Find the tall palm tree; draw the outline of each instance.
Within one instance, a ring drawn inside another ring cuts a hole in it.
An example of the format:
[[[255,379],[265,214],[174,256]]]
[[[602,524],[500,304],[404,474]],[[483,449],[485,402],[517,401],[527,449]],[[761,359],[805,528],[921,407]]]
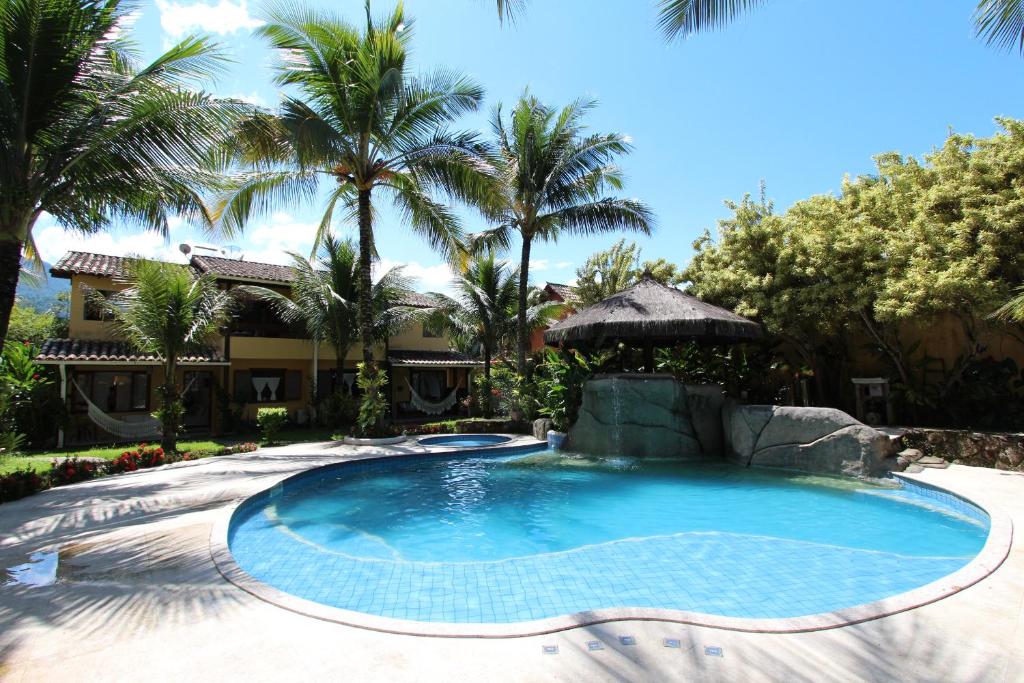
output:
[[[748,11],[767,4],[768,0],[659,0],[659,26],[669,40],[676,38],[684,38],[697,33],[723,28]],[[975,10],[973,18],[976,34],[992,46],[1009,49],[1015,46],[1024,54],[1024,0],[980,0]],[[499,0],[499,18],[504,10],[501,6],[503,0]]]
[[[476,110],[482,98],[482,87],[447,69],[414,78],[407,61],[412,21],[405,17],[401,2],[384,20],[374,21],[367,1],[365,25],[362,32],[331,15],[304,10],[271,10],[267,23],[257,31],[282,55],[276,69],[276,82],[298,94],[284,98],[278,115],[254,119],[241,133],[238,147],[243,160],[255,166],[224,199],[219,210],[225,229],[239,229],[255,210],[266,210],[274,199],[314,198],[321,178],[333,181],[316,242],[327,232],[338,207],[359,222],[359,288],[368,292],[375,253],[373,196],[380,192],[402,211],[409,227],[445,256],[457,261],[463,233],[452,210],[435,198],[436,193],[471,202],[487,194],[490,184],[484,146],[472,133],[452,132],[445,127],[466,112]],[[373,366],[373,315],[369,300],[360,300],[358,318],[364,363]]]
[[[340,371],[351,347],[358,340],[359,268],[357,246],[350,240],[340,240],[330,233],[323,240],[316,261],[312,262],[298,253],[290,252],[296,276],[292,283],[290,297],[261,286],[243,286],[236,289],[267,303],[285,323],[301,326],[315,343],[328,342],[336,352],[336,367]],[[402,267],[395,267],[384,273],[371,287],[372,334],[375,342],[383,342],[411,321],[415,311],[406,305],[413,288],[413,280],[405,276]]]
[[[428,323],[445,331],[456,345],[469,350],[479,350],[483,358],[485,377],[490,377],[492,360],[497,352],[515,345],[518,316],[518,269],[495,259],[494,253],[490,253],[472,258],[464,273],[453,281],[454,296],[437,293],[431,294],[438,303]],[[561,303],[541,302],[528,308],[525,317],[530,330],[548,322],[562,310]]]
[[[132,263],[125,281],[130,286],[107,298],[97,292],[92,293],[91,300],[109,314],[117,334],[139,351],[156,354],[163,360],[164,382],[160,390],[162,431],[161,446],[167,453],[175,450],[183,412],[181,392],[176,379],[179,357],[201,351],[230,319],[234,301],[231,294],[218,288],[215,278],[210,275],[195,276],[186,266],[162,262],[139,260]]]
[[[44,212],[68,229],[89,234],[107,227],[114,218],[125,219],[166,234],[169,214],[183,214],[207,226],[212,224],[200,198],[202,191],[217,182],[217,155],[211,153],[253,108],[245,103],[214,98],[198,89],[202,82],[218,74],[225,59],[207,38],[187,37],[146,66],[139,65],[132,47],[120,35],[127,12],[119,0],[6,0],[0,4],[0,338],[6,336],[23,254],[36,259],[31,230]]]
[[[476,244],[510,247],[515,232],[521,237],[518,302],[517,367],[520,374],[525,375],[529,328],[527,322],[530,254],[534,240],[555,241],[563,234],[586,236],[620,230],[650,234],[654,221],[650,209],[640,201],[609,196],[605,191],[622,189],[622,173],[613,161],[632,150],[628,139],[620,134],[585,134],[583,117],[594,106],[593,102],[577,101],[558,111],[525,93],[506,120],[500,106],[494,110],[491,123],[495,140],[494,158],[498,187],[486,214],[497,226],[474,237]]]

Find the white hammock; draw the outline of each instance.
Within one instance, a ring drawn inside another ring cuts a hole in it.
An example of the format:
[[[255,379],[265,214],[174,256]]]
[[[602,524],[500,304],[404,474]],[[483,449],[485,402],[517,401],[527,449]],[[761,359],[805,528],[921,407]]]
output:
[[[406,383],[410,390],[411,394],[411,404],[420,411],[431,415],[435,415],[443,413],[451,409],[456,404],[456,395],[457,389],[455,389],[445,398],[437,402],[430,402],[420,397],[406,378]]]
[[[109,415],[94,403],[90,399],[73,378],[72,383],[87,405],[89,418],[102,429],[122,439],[131,440],[159,437],[162,432],[160,420],[151,416],[147,416],[131,421],[120,420]],[[192,379],[182,392],[182,396],[188,391],[195,379]]]

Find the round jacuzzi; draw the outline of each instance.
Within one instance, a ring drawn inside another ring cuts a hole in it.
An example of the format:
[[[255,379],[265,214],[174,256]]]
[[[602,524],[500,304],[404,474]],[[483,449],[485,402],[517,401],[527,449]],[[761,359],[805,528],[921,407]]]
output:
[[[323,606],[385,618],[462,625],[526,622],[612,610],[675,610],[743,620],[788,619],[840,611],[912,591],[966,567],[985,545],[991,522],[984,510],[962,499],[916,486],[874,486],[858,481],[760,471],[723,464],[685,464],[617,458],[593,459],[546,451],[512,455],[491,451],[431,453],[330,465],[298,475],[244,502],[236,509],[225,532],[231,558],[247,581]]]
[[[420,438],[418,442],[423,445],[452,447],[477,448],[490,446],[506,443],[510,441],[510,437],[506,436],[489,434],[458,434],[454,435],[432,436]]]

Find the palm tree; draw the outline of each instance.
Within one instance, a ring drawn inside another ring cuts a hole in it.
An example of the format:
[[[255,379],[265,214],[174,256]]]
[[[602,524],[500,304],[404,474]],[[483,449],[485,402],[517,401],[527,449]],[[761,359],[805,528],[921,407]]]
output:
[[[321,178],[333,180],[316,242],[328,231],[337,208],[358,219],[359,280],[362,291],[370,290],[375,253],[373,194],[382,193],[402,211],[409,227],[451,261],[459,259],[462,232],[452,209],[435,199],[435,193],[471,202],[487,195],[490,185],[485,149],[474,134],[447,131],[446,126],[463,114],[476,109],[482,98],[482,88],[463,76],[444,70],[418,77],[411,76],[407,58],[412,22],[405,17],[401,3],[382,21],[372,20],[368,1],[363,32],[328,14],[305,11],[270,11],[267,23],[257,31],[282,55],[276,70],[276,82],[299,94],[284,99],[278,116],[256,118],[242,130],[239,142],[240,158],[255,166],[222,201],[220,211],[222,223],[227,230],[240,229],[253,211],[266,210],[274,199],[314,198]],[[373,313],[369,301],[360,299],[358,317],[364,363],[373,367]]]
[[[296,276],[291,285],[291,297],[261,286],[242,286],[237,289],[268,304],[278,317],[287,324],[301,326],[315,343],[327,342],[335,349],[338,370],[343,369],[344,360],[358,337],[359,274],[358,249],[351,240],[340,240],[329,233],[321,244],[317,260],[312,262],[298,253],[290,252]],[[372,334],[375,342],[383,342],[410,322],[415,310],[405,306],[413,289],[413,281],[405,276],[401,267],[395,267],[384,273],[371,287]]]
[[[175,450],[183,412],[180,389],[177,383],[176,374],[179,357],[203,350],[213,337],[230,320],[233,303],[232,294],[218,288],[215,278],[210,275],[195,276],[186,266],[162,262],[139,260],[131,264],[126,280],[129,286],[107,298],[95,291],[91,297],[92,301],[110,315],[117,334],[139,351],[156,354],[163,359],[164,382],[160,390],[161,407],[158,412],[162,423],[161,447],[169,453]]]
[[[697,33],[723,28],[747,11],[766,4],[767,0],[659,0],[659,25],[667,39],[684,38]],[[980,0],[974,14],[975,32],[989,44],[1008,49],[1015,45],[1024,54],[1024,0]],[[495,0],[499,21],[512,20],[525,6],[527,0]]]
[[[529,329],[527,323],[530,253],[534,240],[555,241],[564,233],[583,237],[621,229],[650,234],[654,220],[649,208],[637,200],[606,196],[606,190],[622,188],[622,173],[614,163],[615,158],[632,150],[628,139],[619,133],[584,135],[583,117],[594,106],[593,102],[577,101],[557,111],[527,94],[523,94],[506,123],[500,105],[493,113],[491,125],[496,139],[494,161],[499,186],[486,214],[497,226],[474,237],[476,244],[510,247],[514,233],[518,233],[522,240],[518,290],[517,370],[525,376]]]
[[[658,4],[659,10],[659,25],[667,39],[684,38],[697,33],[723,28],[743,14],[753,9],[767,4],[767,0],[660,0]],[[976,34],[990,45],[1007,49],[1015,46],[1024,54],[1024,0],[980,0],[975,10],[973,18]],[[502,0],[499,0],[499,17],[503,16]]]
[[[453,281],[454,297],[438,293],[431,294],[438,303],[428,323],[447,332],[451,340],[459,347],[480,352],[484,362],[484,376],[490,377],[492,360],[497,352],[515,346],[518,312],[518,269],[496,259],[492,251],[486,255],[474,257],[463,274]],[[548,322],[562,310],[561,303],[543,302],[529,307],[526,312],[527,326],[532,330]]]
[[[67,229],[90,234],[106,227],[117,217],[166,234],[170,214],[182,214],[207,226],[213,225],[201,199],[202,191],[217,182],[217,155],[210,152],[225,140],[252,107],[236,101],[216,99],[198,89],[201,82],[218,74],[225,58],[207,38],[187,37],[146,66],[139,66],[133,48],[120,37],[126,13],[119,0],[10,0],[0,3],[0,339],[6,335],[19,276],[22,251],[37,260],[31,231],[45,212]]]

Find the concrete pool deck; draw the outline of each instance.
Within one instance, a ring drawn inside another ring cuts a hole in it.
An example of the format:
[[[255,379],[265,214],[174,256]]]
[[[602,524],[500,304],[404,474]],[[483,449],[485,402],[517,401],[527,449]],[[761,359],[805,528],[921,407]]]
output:
[[[1006,561],[990,577],[944,600],[895,615],[832,630],[786,634],[756,634],[661,622],[619,621],[538,636],[495,640],[401,636],[325,622],[270,605],[225,581],[210,558],[210,529],[230,505],[290,475],[315,466],[374,455],[408,453],[423,449],[415,443],[371,449],[324,443],[261,450],[251,454],[219,457],[56,489],[0,507],[0,568],[22,565],[34,552],[61,549],[57,583],[48,586],[0,585],[0,679],[15,681],[147,679],[303,680],[785,680],[1024,681],[1024,553],[1018,532]],[[1024,531],[1024,474],[954,466],[946,470],[927,470],[913,477],[1002,509]],[[587,641],[602,641],[604,649],[589,652]],[[633,636],[636,645],[620,645],[619,635]],[[664,639],[676,639],[680,647],[665,647]],[[545,654],[544,646],[557,646],[558,654]]]

